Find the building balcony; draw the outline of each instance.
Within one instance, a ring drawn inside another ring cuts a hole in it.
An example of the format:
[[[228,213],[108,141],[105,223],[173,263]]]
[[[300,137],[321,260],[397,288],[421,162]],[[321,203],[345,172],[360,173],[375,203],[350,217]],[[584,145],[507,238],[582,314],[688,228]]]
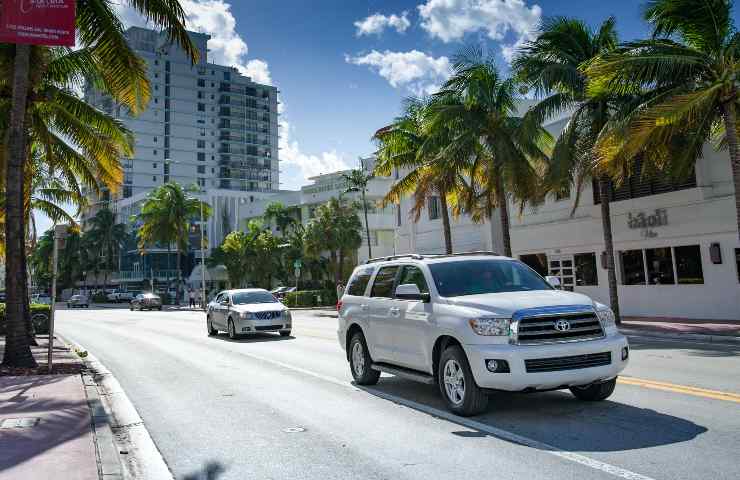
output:
[[[146,271],[140,270],[136,270],[113,272],[111,275],[111,283],[132,282],[140,282],[146,280],[154,279],[156,281],[164,281],[177,279],[178,273],[178,269],[170,269],[168,270],[150,270]]]

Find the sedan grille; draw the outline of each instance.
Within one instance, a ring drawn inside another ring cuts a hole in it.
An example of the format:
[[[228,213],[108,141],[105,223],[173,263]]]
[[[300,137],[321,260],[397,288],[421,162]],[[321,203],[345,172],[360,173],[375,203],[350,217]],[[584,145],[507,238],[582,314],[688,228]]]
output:
[[[264,311],[262,312],[257,312],[254,314],[257,319],[262,320],[266,320],[280,318],[283,312],[279,311]]]
[[[279,330],[283,329],[283,325],[271,325],[267,326],[258,326],[254,327],[256,331],[272,331]]]
[[[552,372],[555,371],[569,370],[587,368],[609,365],[611,364],[611,352],[598,353],[570,356],[538,359],[529,359],[525,360],[526,373]]]
[[[526,310],[517,312],[516,317],[518,321],[516,332],[516,343],[522,345],[552,343],[571,341],[582,341],[602,338],[604,334],[601,324],[591,308],[587,310],[582,309],[578,310],[555,307],[536,310]]]

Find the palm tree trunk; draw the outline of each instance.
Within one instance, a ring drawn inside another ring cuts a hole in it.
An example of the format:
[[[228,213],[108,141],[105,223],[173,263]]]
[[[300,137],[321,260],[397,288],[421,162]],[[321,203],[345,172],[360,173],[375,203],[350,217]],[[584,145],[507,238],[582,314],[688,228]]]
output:
[[[23,301],[22,305],[23,311],[23,315],[26,331],[28,335],[30,345],[34,346],[38,346],[35,336],[35,327],[31,321],[30,298],[28,284],[28,269],[26,256],[24,255],[21,260],[22,262],[22,269],[24,277],[22,285],[23,297]]]
[[[338,280],[336,281],[340,282],[341,281],[343,277],[344,257],[344,250],[340,248],[338,258],[338,273],[339,271]]]
[[[723,105],[724,120],[733,176],[734,190],[736,209],[736,219],[738,230],[738,237],[740,240],[740,156],[738,150],[738,138],[736,128],[737,118],[734,103],[728,102]],[[731,98],[735,98],[734,94]]]
[[[616,276],[615,265],[612,230],[610,212],[610,183],[607,177],[601,176],[598,182],[600,195],[601,207],[602,225],[607,263],[608,284],[610,301],[610,307],[614,313],[617,324],[621,324],[621,319],[619,309],[618,289]]]
[[[368,247],[368,259],[373,258],[372,253],[369,227],[368,220],[367,204],[366,199],[365,190],[363,187],[362,192],[362,200],[363,204],[364,214],[365,223]]]
[[[38,366],[30,350],[28,334],[24,320],[23,295],[23,259],[25,255],[24,200],[24,175],[26,152],[25,116],[29,84],[30,45],[17,44],[14,65],[11,115],[8,136],[8,145],[6,173],[6,219],[5,226],[6,252],[6,341],[3,364],[8,366],[32,368]]]
[[[443,227],[443,231],[445,246],[445,250],[446,254],[452,254],[453,250],[451,234],[451,230],[448,206],[446,196],[446,192],[444,189],[440,189],[440,202],[442,219]]]
[[[504,253],[505,256],[510,257],[512,256],[510,233],[510,223],[509,219],[507,198],[504,189],[503,179],[499,172],[496,177],[498,184],[496,190],[497,203],[500,214],[500,218],[502,230]]]

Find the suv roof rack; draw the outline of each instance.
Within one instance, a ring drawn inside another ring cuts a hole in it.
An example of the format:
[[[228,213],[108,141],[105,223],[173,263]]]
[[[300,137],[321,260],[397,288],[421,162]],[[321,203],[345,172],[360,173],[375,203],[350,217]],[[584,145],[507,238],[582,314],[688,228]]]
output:
[[[404,258],[423,259],[424,257],[418,254],[399,254],[401,255],[396,255],[381,257],[371,258],[373,259],[369,259],[364,263],[367,264],[374,263],[384,261],[389,261]]]
[[[385,261],[390,261],[405,258],[410,258],[418,260],[426,258],[439,258],[459,256],[476,256],[474,255],[500,256],[499,253],[492,251],[471,251],[469,252],[461,252],[449,254],[404,254],[373,258],[366,261],[365,264],[375,263]]]

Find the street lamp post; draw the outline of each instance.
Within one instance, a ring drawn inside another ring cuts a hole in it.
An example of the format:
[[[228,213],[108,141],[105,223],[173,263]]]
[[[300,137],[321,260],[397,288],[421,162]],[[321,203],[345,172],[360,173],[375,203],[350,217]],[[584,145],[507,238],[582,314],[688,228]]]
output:
[[[203,200],[201,200],[200,205],[200,229],[201,273],[201,307],[205,310],[206,301],[205,278],[205,253],[204,230],[204,221]],[[205,193],[203,189],[201,192]]]

